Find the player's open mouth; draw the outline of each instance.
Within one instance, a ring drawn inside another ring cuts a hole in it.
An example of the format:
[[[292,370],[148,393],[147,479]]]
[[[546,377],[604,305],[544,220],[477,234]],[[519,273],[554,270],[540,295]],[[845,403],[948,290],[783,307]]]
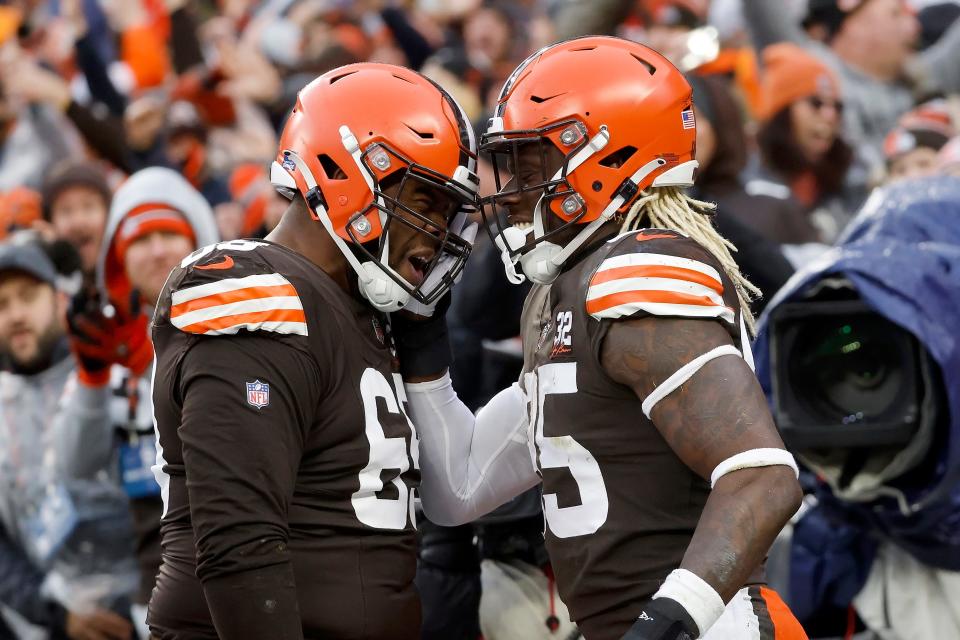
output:
[[[416,254],[409,255],[407,259],[412,268],[413,277],[410,282],[412,285],[417,286],[423,282],[428,268],[434,256],[434,252],[430,251],[422,251]]]

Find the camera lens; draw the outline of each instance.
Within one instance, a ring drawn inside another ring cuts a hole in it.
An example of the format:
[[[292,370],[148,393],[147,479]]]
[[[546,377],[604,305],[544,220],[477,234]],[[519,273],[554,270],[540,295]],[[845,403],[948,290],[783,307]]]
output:
[[[892,325],[881,318],[863,315],[850,318],[825,317],[810,320],[799,328],[789,366],[789,378],[801,401],[823,419],[824,424],[850,424],[867,422],[882,415],[892,406],[899,403],[904,380],[913,366],[910,353],[903,350],[898,342],[890,340]]]

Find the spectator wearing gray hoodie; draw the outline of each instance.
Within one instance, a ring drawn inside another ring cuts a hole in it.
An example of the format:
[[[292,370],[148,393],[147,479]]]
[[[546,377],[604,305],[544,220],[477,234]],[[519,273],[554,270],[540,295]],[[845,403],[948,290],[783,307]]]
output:
[[[218,241],[216,224],[210,205],[177,171],[153,166],[135,173],[118,189],[113,198],[98,262],[96,291],[84,291],[74,299],[71,309],[70,335],[80,358],[82,384],[75,391],[86,403],[107,406],[108,417],[99,425],[87,424],[66,425],[60,440],[65,451],[88,450],[87,460],[94,465],[118,459],[134,523],[137,556],[140,567],[140,584],[134,599],[133,619],[142,637],[147,637],[145,622],[146,606],[160,562],[160,519],[162,511],[161,489],[150,470],[156,459],[151,392],[153,352],[149,337],[149,320],[169,271],[195,249]],[[73,470],[82,476],[91,469],[77,469]]]
[[[133,629],[125,617],[136,579],[130,519],[114,471],[105,463],[67,459],[57,445],[57,434],[65,421],[83,427],[104,423],[103,408],[64,391],[75,385],[75,362],[66,343],[62,323],[67,297],[59,291],[53,263],[35,244],[10,243],[0,246],[0,347],[7,369],[0,373],[0,596],[0,617],[22,638],[103,638],[126,640]],[[87,466],[90,472],[80,478],[69,471],[76,466]],[[68,455],[84,458],[88,452],[79,447]]]

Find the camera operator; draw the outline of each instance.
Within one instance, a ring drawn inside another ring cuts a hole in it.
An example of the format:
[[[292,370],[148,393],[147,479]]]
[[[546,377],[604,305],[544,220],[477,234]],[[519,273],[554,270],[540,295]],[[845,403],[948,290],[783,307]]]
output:
[[[790,574],[790,604],[801,620],[815,621],[824,608],[853,606],[867,627],[885,640],[960,637],[960,381],[960,291],[956,276],[960,263],[960,181],[947,177],[904,181],[875,192],[833,249],[794,277],[770,303],[755,342],[757,371],[786,444],[816,477],[807,476],[813,496],[793,532]]]

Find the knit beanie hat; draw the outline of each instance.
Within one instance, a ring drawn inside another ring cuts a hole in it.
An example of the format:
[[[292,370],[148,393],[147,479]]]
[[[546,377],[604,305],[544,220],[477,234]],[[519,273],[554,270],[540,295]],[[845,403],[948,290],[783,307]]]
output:
[[[885,159],[889,162],[904,154],[920,148],[928,148],[938,152],[946,144],[949,139],[946,135],[935,131],[919,129],[909,129],[898,126],[885,137],[883,148]]]
[[[49,221],[53,206],[60,195],[69,188],[80,186],[96,192],[103,198],[105,208],[109,206],[111,199],[111,191],[107,183],[105,174],[100,168],[88,161],[74,160],[66,160],[55,166],[47,176],[41,190],[44,217]]]
[[[778,43],[765,48],[762,53],[763,66],[761,79],[762,107],[760,117],[762,121],[768,121],[785,108],[799,100],[826,92],[835,95],[839,95],[839,85],[835,74],[828,66],[799,46],[791,43]]]
[[[919,148],[928,148],[938,152],[955,133],[949,109],[945,101],[935,100],[920,105],[902,116],[893,130],[889,132],[884,141],[883,150],[888,163],[903,154]]]
[[[114,242],[114,247],[117,257],[121,263],[125,263],[125,255],[131,244],[150,233],[159,232],[175,233],[186,237],[195,243],[195,236],[193,228],[179,211],[166,204],[160,203],[145,203],[129,211],[119,225]]]
[[[1,242],[12,229],[28,229],[33,222],[41,217],[41,198],[40,194],[26,187],[20,186],[0,194],[0,240]]]

